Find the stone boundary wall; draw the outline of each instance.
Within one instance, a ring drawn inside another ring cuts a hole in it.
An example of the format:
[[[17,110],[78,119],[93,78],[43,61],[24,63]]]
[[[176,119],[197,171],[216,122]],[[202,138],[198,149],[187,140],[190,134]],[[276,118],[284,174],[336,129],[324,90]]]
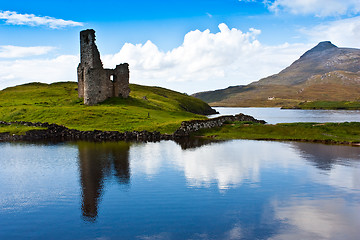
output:
[[[31,130],[27,132],[23,135],[12,135],[8,133],[0,133],[0,141],[74,141],[78,140],[91,141],[142,141],[146,142],[148,141],[153,142],[163,140],[169,140],[173,139],[172,135],[164,134],[155,131],[153,132],[143,131],[123,132],[123,133],[116,131],[102,131],[98,130],[90,131],[81,131],[67,128],[67,127],[55,124],[44,123],[40,123],[22,122],[4,122],[0,121],[0,124],[6,125],[19,124],[27,126],[41,127],[48,128],[44,130]]]
[[[180,127],[172,134],[162,134],[156,131],[152,132],[146,131],[118,132],[119,131],[101,131],[97,130],[91,131],[81,131],[67,128],[67,127],[55,124],[43,123],[38,122],[36,123],[20,121],[14,122],[6,122],[0,121],[0,125],[7,125],[18,124],[26,126],[41,127],[48,128],[44,130],[31,130],[22,135],[12,135],[8,133],[0,133],[0,142],[9,141],[75,141],[79,140],[90,141],[129,141],[152,142],[163,140],[172,140],[187,137],[192,133],[200,129],[216,127],[222,126],[225,122],[242,121],[248,121],[265,124],[265,121],[256,119],[251,116],[242,114],[239,114],[234,116],[224,116],[211,119],[186,121],[182,122]]]

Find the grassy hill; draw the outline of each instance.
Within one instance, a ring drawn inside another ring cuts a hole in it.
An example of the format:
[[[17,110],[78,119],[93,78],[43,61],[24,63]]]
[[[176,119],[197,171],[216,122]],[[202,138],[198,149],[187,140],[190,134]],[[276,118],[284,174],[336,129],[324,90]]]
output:
[[[59,124],[71,128],[86,131],[84,130],[120,131],[140,131],[144,130],[153,131],[159,131],[163,133],[171,133],[177,129],[182,121],[194,119],[203,119],[207,117],[198,114],[205,114],[210,113],[212,109],[205,103],[201,100],[190,96],[166,89],[158,87],[150,87],[130,84],[131,91],[130,97],[126,99],[116,98],[109,99],[102,103],[95,106],[88,106],[84,105],[77,95],[77,83],[73,82],[61,82],[52,84],[32,83],[8,88],[4,90],[0,91],[0,121],[17,121],[46,122]]]
[[[246,86],[239,86],[225,89],[194,94],[194,96],[204,100],[214,106],[262,107],[283,106],[299,106],[300,103],[312,101],[323,101],[332,102],[334,106],[339,101],[349,101],[356,102],[360,101],[360,49],[343,48],[339,48],[329,42],[322,42],[305,53],[297,60],[279,73],[252,83]]]

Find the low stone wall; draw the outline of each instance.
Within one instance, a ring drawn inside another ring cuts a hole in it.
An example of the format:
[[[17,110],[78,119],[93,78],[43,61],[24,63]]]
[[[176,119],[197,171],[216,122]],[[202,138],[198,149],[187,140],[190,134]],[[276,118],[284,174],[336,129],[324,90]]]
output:
[[[1,122],[0,120],[0,124],[6,125],[19,124],[27,126],[41,127],[48,128],[44,130],[31,130],[27,132],[23,135],[13,135],[6,133],[0,133],[0,141],[74,141],[78,140],[95,141],[142,141],[146,142],[149,141],[153,142],[163,140],[169,140],[173,139],[172,135],[164,134],[159,133],[161,132],[135,131],[131,132],[105,131],[93,130],[95,131],[81,131],[64,127],[56,124],[42,123],[20,122]]]
[[[5,125],[19,124],[26,126],[42,127],[48,129],[42,130],[31,130],[22,135],[12,135],[8,133],[0,133],[0,141],[75,141],[79,140],[92,141],[130,141],[153,142],[164,140],[172,140],[187,137],[192,133],[200,129],[216,127],[222,126],[225,122],[242,121],[248,121],[265,124],[265,121],[256,119],[251,116],[242,114],[240,114],[233,116],[224,116],[211,119],[203,120],[184,121],[179,128],[172,134],[162,134],[156,131],[152,132],[146,131],[118,132],[119,131],[101,131],[97,130],[91,131],[81,131],[67,128],[67,127],[55,124],[43,123],[38,122],[36,123],[20,121],[18,122],[6,122],[0,121],[0,124]]]
[[[218,127],[222,126],[225,122],[244,121],[249,121],[251,122],[264,124],[267,123],[263,120],[258,120],[251,116],[243,114],[238,114],[234,116],[231,115],[227,116],[223,116],[211,119],[201,120],[183,121],[180,127],[180,128],[175,131],[173,135],[175,138],[179,138],[188,136],[193,132],[195,132],[201,129],[209,128]]]

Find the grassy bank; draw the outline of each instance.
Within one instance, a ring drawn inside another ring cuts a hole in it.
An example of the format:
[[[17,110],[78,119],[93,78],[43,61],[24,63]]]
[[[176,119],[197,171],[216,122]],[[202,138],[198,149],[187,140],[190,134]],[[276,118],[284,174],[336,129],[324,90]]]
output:
[[[360,110],[360,101],[314,101],[312,102],[302,102],[296,105],[292,106],[286,106],[282,108],[284,109],[316,109],[337,110]]]
[[[130,86],[131,90],[130,97],[126,99],[116,98],[109,99],[101,104],[94,106],[85,106],[77,95],[77,83],[73,82],[47,84],[35,83],[27,84],[10,88],[0,91],[0,120],[9,122],[14,121],[45,122],[54,123],[65,126],[69,128],[85,131],[89,130],[116,131],[124,132],[138,130],[159,131],[163,133],[172,133],[179,127],[182,121],[197,119],[205,119],[205,116],[197,115],[203,112],[209,110],[209,106],[201,100],[173,91],[164,88],[143,86],[132,84]]]
[[[26,133],[27,131],[34,130],[42,130],[47,128],[36,127],[20,125],[21,124],[4,125],[0,123],[0,133],[9,133],[17,135],[22,135]]]
[[[204,129],[194,133],[194,136],[201,136],[207,138],[222,140],[237,139],[269,140],[292,140],[318,142],[339,143],[360,143],[360,122],[330,123],[297,123],[283,124],[269,125],[255,124],[248,122],[235,122],[231,124],[227,124],[222,127],[210,129]]]

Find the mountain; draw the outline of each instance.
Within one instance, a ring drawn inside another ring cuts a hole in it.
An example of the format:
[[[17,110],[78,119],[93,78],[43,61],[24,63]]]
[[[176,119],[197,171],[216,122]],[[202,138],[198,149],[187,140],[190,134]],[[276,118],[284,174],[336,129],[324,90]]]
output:
[[[360,100],[360,49],[348,48],[340,48],[328,41],[325,41],[304,53],[301,57],[279,73],[262,79],[245,86],[236,86],[220,90],[197,93],[193,95],[209,103],[213,106],[280,106],[292,104],[304,101],[355,101]]]

